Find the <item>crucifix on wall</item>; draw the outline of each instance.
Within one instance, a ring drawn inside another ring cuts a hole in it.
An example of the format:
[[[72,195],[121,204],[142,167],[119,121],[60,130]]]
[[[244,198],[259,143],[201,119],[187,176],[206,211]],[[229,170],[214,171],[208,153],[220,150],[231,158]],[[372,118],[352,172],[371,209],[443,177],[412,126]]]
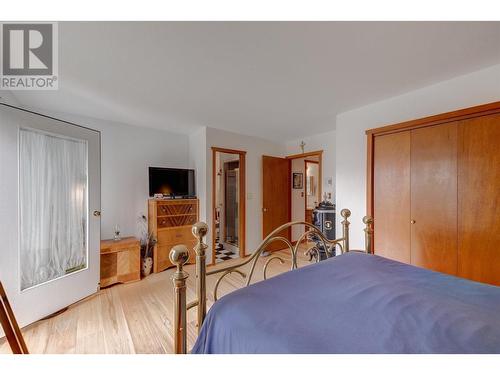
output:
[[[304,153],[305,145],[306,145],[304,141],[301,141],[300,146],[300,147],[302,151],[302,153]]]

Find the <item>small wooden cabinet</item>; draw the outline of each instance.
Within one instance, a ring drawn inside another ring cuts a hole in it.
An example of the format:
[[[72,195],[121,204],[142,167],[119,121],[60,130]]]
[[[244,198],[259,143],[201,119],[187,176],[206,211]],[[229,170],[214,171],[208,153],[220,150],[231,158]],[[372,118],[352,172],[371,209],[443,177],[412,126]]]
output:
[[[100,287],[106,287],[116,283],[125,283],[140,280],[140,241],[134,237],[126,237],[120,240],[101,240],[101,247],[100,282]]]
[[[190,254],[188,263],[195,263],[195,254],[193,248],[197,243],[191,232],[191,228],[198,220],[198,199],[174,199],[168,200],[154,199],[150,199],[148,203],[148,216],[149,230],[158,241],[153,250],[153,271],[156,273],[173,266],[169,259],[169,253],[173,246],[183,244],[187,246]]]

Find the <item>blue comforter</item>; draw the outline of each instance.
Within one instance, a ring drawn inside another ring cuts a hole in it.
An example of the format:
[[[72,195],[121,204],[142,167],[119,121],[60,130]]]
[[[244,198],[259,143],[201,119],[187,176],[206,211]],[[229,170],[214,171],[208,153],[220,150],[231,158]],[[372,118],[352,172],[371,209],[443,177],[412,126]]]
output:
[[[274,277],[228,294],[215,303],[209,311],[197,341],[192,353],[500,353],[500,288],[470,281],[400,263],[376,256],[352,252],[347,254]]]

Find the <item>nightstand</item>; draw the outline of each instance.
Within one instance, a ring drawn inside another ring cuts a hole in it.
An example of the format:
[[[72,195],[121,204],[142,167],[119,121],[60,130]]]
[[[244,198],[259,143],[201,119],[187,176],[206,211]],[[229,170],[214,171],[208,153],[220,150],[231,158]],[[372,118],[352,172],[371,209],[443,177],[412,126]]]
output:
[[[140,241],[134,237],[126,237],[119,240],[101,240],[100,288],[103,288],[118,283],[126,283],[140,280]]]

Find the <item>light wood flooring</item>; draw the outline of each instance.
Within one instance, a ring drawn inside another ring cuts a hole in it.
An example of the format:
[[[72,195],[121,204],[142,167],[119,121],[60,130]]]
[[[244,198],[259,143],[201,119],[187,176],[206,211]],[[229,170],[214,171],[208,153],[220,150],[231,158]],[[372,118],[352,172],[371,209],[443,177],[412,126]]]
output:
[[[153,274],[139,282],[117,285],[104,289],[92,296],[71,306],[65,311],[56,316],[40,321],[22,329],[30,353],[73,354],[100,353],[173,353],[172,320],[173,291],[171,277],[175,269],[170,269],[157,274]],[[219,286],[219,297],[243,286],[242,279],[236,274],[229,274]],[[287,261],[282,265],[277,261],[271,262],[268,268],[268,278],[290,269],[290,252],[281,251],[277,253]],[[196,338],[195,319],[196,309],[191,309],[188,314],[188,341],[189,349],[194,343]],[[194,279],[194,265],[190,265],[185,268],[189,274],[187,295],[189,302],[195,298]],[[213,305],[213,289],[218,275],[208,276],[207,283],[208,306]],[[262,280],[262,268],[268,257],[260,258],[252,282]],[[10,353],[10,349],[4,337],[0,342],[0,353]],[[299,267],[308,263],[301,250],[299,257]],[[240,259],[227,261],[214,267],[225,266],[240,261]]]

